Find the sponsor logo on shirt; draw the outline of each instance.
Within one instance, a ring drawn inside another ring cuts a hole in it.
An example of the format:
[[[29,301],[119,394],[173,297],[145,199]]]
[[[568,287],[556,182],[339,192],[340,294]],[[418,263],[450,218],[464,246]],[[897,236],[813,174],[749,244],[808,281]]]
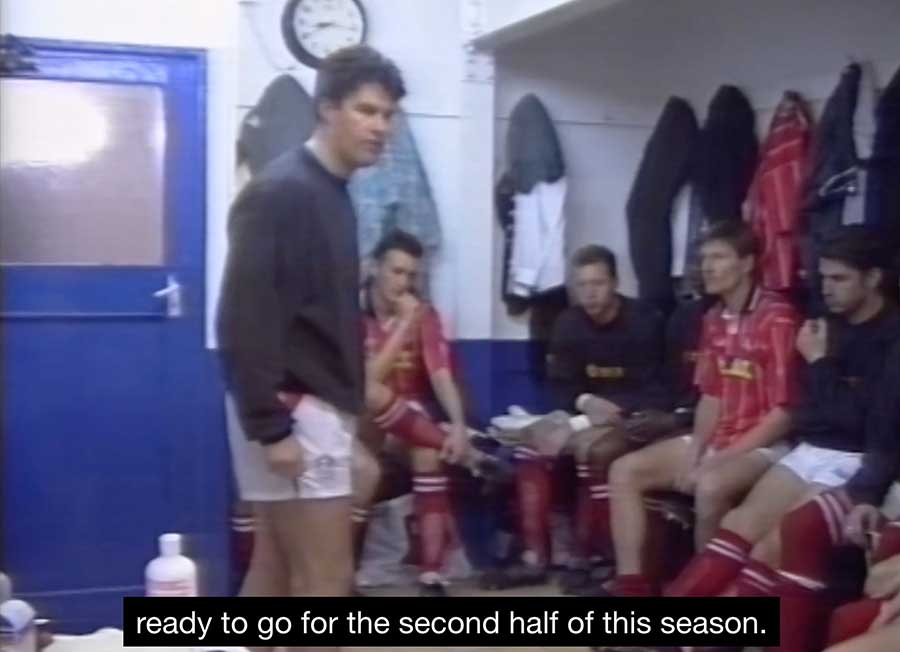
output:
[[[753,361],[740,358],[720,358],[719,363],[719,370],[721,375],[737,379],[750,381],[756,379],[755,365]]]
[[[586,373],[589,378],[596,379],[620,379],[625,377],[626,373],[624,367],[604,367],[591,364],[586,367]]]

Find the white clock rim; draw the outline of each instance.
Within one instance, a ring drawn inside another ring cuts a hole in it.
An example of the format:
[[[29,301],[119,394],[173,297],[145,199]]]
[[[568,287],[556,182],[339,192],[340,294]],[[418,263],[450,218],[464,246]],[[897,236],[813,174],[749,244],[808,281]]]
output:
[[[354,11],[354,21],[360,31],[364,31],[364,12],[360,4],[351,0],[337,0],[345,4],[349,4],[349,7]],[[300,0],[294,8],[293,22],[296,26],[300,18],[300,9],[306,0]]]
[[[292,55],[302,63],[317,68],[322,61],[335,50],[364,43],[367,37],[367,12],[361,0],[338,0],[336,5],[316,5],[316,0],[287,0],[285,9],[290,8],[291,12],[289,19],[287,13],[282,13],[282,32]],[[334,17],[335,24],[340,26],[349,35],[345,36],[340,35],[330,39],[325,37],[325,42],[316,41],[317,46],[311,45],[310,38],[317,36],[310,26],[305,26],[304,16],[309,16],[310,22],[314,19],[315,13],[310,15],[302,10],[312,8],[326,9],[322,17]],[[351,14],[351,18],[345,18],[344,10]],[[306,31],[307,38],[300,37]]]
[[[314,48],[309,41],[305,41],[301,36],[301,30],[304,25],[302,13],[299,9],[304,5],[304,0],[300,0],[295,7],[292,21],[298,41],[314,56],[323,59],[338,49],[360,43],[364,40],[365,28],[364,12],[358,3],[348,0],[339,0],[345,5],[352,7],[354,14],[352,20],[352,25],[340,25],[351,32],[348,43],[342,43],[336,47],[329,44],[322,44],[322,47]],[[338,8],[337,12],[342,11]]]

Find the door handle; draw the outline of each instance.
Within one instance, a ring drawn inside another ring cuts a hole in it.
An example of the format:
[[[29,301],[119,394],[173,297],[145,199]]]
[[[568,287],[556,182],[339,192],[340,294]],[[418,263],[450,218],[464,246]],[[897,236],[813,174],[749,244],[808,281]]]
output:
[[[167,286],[153,293],[153,297],[160,299],[164,299],[166,303],[166,315],[170,318],[177,318],[183,316],[183,300],[182,295],[183,287],[172,273],[167,276]]]

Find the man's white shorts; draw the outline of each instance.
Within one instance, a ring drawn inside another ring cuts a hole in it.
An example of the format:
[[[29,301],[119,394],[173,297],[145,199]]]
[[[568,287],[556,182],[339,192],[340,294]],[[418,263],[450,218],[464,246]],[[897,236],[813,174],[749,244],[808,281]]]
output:
[[[892,484],[881,506],[881,511],[886,518],[892,521],[896,521],[900,520],[900,480]]]
[[[813,446],[802,442],[779,462],[806,482],[836,488],[846,484],[862,466],[863,454],[858,452],[849,452]],[[890,487],[880,509],[885,517],[891,520],[900,519],[900,482],[895,482]]]
[[[226,396],[226,419],[233,466],[241,498],[246,501],[280,501],[298,499],[318,499],[348,496],[352,493],[351,478],[352,445],[357,425],[356,418],[341,412],[329,404],[313,396],[305,395],[292,412],[294,422],[292,435],[302,445],[304,470],[299,477],[289,479],[274,473],[268,468],[263,445],[247,440],[241,427],[232,396]]]
[[[778,462],[791,471],[806,483],[822,485],[831,488],[842,486],[862,467],[862,454],[858,452],[851,452],[814,446],[806,443],[801,443]]]
[[[761,455],[767,459],[772,464],[776,463],[786,455],[790,449],[789,445],[783,442],[777,442],[768,447],[760,447],[748,452]],[[692,434],[680,435],[680,439],[689,445],[693,437]],[[717,452],[709,446],[704,453],[704,457],[708,457]]]

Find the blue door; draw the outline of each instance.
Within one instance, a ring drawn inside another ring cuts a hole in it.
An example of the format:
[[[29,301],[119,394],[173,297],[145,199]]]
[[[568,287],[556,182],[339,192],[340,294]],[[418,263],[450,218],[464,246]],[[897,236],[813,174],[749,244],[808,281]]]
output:
[[[141,593],[143,567],[156,553],[156,537],[166,530],[184,532],[192,555],[201,560],[201,580],[207,593],[221,593],[225,576],[228,481],[218,373],[203,340],[205,195],[205,66],[202,52],[106,47],[29,40],[34,68],[0,77],[2,104],[0,231],[2,362],[2,528],[0,565],[13,577],[17,590],[57,623],[57,631],[80,631],[121,623],[121,596]]]

